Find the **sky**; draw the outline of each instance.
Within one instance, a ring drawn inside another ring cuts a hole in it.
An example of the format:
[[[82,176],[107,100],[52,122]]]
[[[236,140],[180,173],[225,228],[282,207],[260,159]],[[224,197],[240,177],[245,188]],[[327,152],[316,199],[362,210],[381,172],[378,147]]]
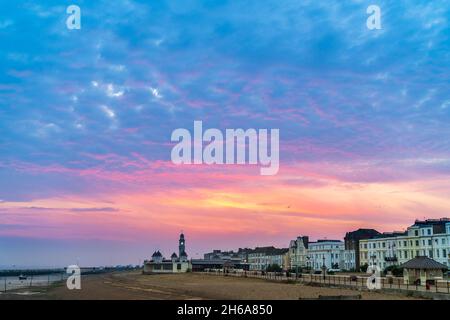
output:
[[[386,231],[403,230],[417,219],[448,217],[450,206],[450,1],[313,0],[216,0],[20,1],[0,1],[0,266],[62,266],[77,263],[83,266],[140,263],[158,249],[168,256],[177,249],[179,232],[186,234],[186,251],[191,258],[212,250],[271,245],[286,247],[296,236],[309,235],[311,239],[343,239],[345,232],[363,227]],[[194,120],[203,121],[203,128],[278,128],[280,132],[280,167],[277,175],[261,177],[258,165],[176,165],[171,162],[171,133],[178,128],[193,130]],[[366,8],[373,3],[381,7],[381,30],[368,30]],[[81,30],[68,30],[66,7],[74,4],[81,8]]]

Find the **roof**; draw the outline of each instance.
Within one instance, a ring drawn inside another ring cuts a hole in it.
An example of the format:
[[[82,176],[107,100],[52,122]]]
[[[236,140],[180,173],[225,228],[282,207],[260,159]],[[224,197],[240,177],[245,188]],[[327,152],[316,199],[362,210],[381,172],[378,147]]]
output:
[[[171,258],[177,258],[177,256],[175,252],[171,255]]]
[[[257,247],[248,254],[261,254],[270,256],[273,255],[280,255],[284,254],[290,250],[287,248],[281,248],[281,249],[271,246],[269,247]]]
[[[366,239],[374,236],[380,233],[378,231],[374,229],[369,229],[361,228],[355,231],[347,232],[345,238],[349,240],[355,240]]]
[[[253,250],[249,248],[239,248],[238,251],[238,253],[245,253],[245,254],[250,252]]]
[[[174,263],[170,260],[163,260],[159,262],[151,261],[145,261],[144,264],[149,265],[159,265],[164,264],[168,265]]]
[[[155,251],[152,256],[153,257],[162,257],[162,253],[161,255],[160,251]]]
[[[410,269],[447,269],[447,266],[425,256],[417,256],[417,257],[408,261],[400,266],[400,267]]]
[[[409,233],[406,231],[395,231],[393,232],[386,232],[373,236],[372,239],[377,239],[390,238],[394,237],[403,236],[407,235]],[[369,238],[368,240],[370,240]]]
[[[417,220],[416,219],[413,226],[433,225],[440,224],[444,224],[448,222],[450,222],[450,218],[444,217],[445,218],[435,219]]]
[[[220,260],[222,259],[216,260],[212,260],[196,259],[192,259],[191,262],[194,265],[223,265],[225,261],[226,260]]]
[[[180,257],[187,257],[187,254],[184,250],[180,255]]]

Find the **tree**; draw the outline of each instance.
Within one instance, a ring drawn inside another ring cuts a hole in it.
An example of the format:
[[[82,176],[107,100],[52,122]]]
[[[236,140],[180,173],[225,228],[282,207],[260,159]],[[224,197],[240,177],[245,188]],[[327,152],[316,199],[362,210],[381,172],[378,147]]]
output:
[[[271,264],[273,265],[269,265],[266,269],[267,272],[282,272],[282,268],[277,264]]]
[[[397,277],[403,275],[403,268],[400,267],[396,265],[391,265],[393,266],[389,266],[384,269],[384,274],[386,274],[390,271],[392,274],[393,275]]]
[[[366,271],[367,273],[368,265],[367,263],[361,266],[360,267],[360,271],[365,273]]]

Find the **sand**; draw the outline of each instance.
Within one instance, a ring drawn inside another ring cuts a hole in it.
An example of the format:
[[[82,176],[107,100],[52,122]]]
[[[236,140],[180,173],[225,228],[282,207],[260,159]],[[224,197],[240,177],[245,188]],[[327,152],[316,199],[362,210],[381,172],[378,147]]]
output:
[[[107,299],[141,300],[146,299],[155,300],[174,299],[178,300],[201,299],[234,299],[239,300],[243,299],[258,300],[283,299],[289,300],[308,299],[316,299],[320,296],[361,295],[363,299],[377,300],[384,299],[412,299],[403,295],[335,288],[309,286],[296,283],[281,283],[258,279],[227,277],[192,273],[159,275],[143,275],[139,272],[120,272],[97,275],[82,276],[82,290],[68,290],[64,283],[59,283],[46,288],[37,288],[21,290],[14,293],[0,293],[0,299],[48,299],[52,300],[69,299],[86,299],[90,300]]]

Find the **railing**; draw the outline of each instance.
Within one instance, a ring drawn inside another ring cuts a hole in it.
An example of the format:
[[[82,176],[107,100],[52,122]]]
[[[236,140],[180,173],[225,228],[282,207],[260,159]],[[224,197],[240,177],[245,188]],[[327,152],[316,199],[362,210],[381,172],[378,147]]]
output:
[[[0,277],[0,291],[3,292],[20,289],[23,289],[37,287],[46,287],[51,285],[57,282],[62,281],[67,279],[68,275],[64,272],[65,273],[56,273],[44,275],[30,275],[25,278],[21,279],[17,276],[6,276]]]
[[[367,289],[367,282],[368,276],[336,275],[308,274],[299,274],[282,272],[278,273],[274,272],[246,271],[225,270],[225,272],[221,270],[210,270],[205,272],[205,274],[210,275],[231,276],[238,277],[257,278],[261,279],[285,282],[296,282],[304,284],[314,284],[341,287],[345,287]],[[403,290],[425,292],[430,292],[450,294],[450,281],[446,280],[436,280],[434,285],[425,285],[405,284],[403,278],[396,277],[390,278],[380,277],[380,289]]]
[[[387,262],[397,262],[398,260],[396,256],[392,257],[386,257],[383,259]]]

